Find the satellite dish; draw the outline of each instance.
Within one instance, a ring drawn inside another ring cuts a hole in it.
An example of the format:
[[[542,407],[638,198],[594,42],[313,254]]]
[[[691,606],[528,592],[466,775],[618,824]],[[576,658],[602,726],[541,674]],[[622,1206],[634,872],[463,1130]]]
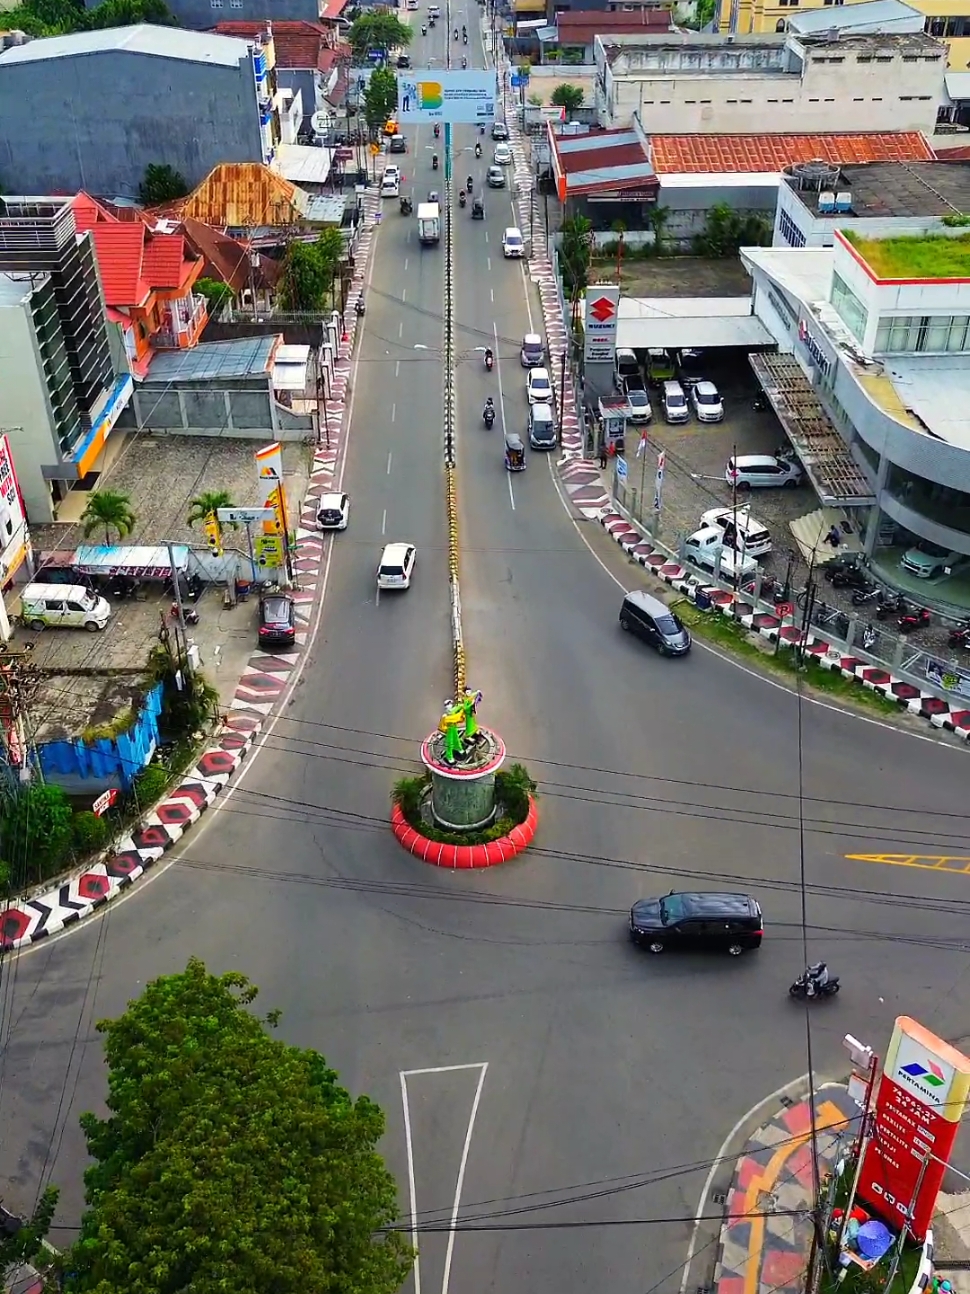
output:
[[[330,127],[330,120],[329,115],[323,112],[314,112],[311,117],[311,126],[316,133],[323,134],[327,132]]]

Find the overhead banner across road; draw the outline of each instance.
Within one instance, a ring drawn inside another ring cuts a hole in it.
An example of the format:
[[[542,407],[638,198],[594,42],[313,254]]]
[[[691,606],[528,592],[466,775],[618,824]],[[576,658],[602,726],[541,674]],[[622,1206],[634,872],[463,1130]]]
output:
[[[397,116],[399,121],[418,124],[442,121],[453,124],[490,124],[495,120],[497,91],[496,72],[480,69],[454,70],[428,69],[398,72],[398,103]]]

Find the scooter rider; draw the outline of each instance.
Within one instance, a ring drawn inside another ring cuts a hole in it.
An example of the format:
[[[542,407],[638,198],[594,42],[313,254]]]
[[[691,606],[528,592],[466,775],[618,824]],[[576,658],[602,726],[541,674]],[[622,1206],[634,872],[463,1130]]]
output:
[[[422,23],[421,32],[422,36],[426,36],[427,34],[427,26],[423,24]]]
[[[476,159],[482,157],[482,147],[480,142],[476,142],[475,147],[475,155]]]
[[[473,190],[473,177],[469,174],[467,181],[466,187],[468,194],[471,194]]]
[[[433,132],[435,139],[439,138],[440,134],[440,123],[434,123]]]
[[[458,36],[458,30],[457,25],[454,29],[453,37],[457,42]]]
[[[467,58],[464,56],[462,56],[461,65],[462,63],[462,69],[467,69]]]
[[[494,359],[492,348],[486,347],[484,354],[484,362],[487,369],[491,369],[493,365]]]
[[[490,429],[495,419],[496,413],[492,398],[488,396],[483,412],[483,421],[486,427]]]
[[[826,962],[819,962],[806,967],[805,980],[807,996],[812,997],[819,995],[830,981],[830,976]]]

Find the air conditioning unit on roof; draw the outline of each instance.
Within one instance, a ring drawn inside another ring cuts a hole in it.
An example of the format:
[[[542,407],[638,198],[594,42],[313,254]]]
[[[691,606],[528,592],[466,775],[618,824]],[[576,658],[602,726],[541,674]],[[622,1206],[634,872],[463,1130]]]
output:
[[[823,191],[819,193],[818,207],[819,213],[833,213],[836,209],[836,195],[830,191]]]

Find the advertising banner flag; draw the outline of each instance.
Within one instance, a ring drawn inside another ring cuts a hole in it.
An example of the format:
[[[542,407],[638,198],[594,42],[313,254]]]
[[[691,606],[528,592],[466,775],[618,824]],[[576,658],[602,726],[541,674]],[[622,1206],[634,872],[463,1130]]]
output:
[[[282,447],[278,441],[255,451],[254,457],[256,462],[259,487],[259,506],[274,509],[274,519],[263,522],[263,533],[269,535],[277,535],[285,533],[286,521],[286,505],[283,478]]]
[[[925,1240],[970,1090],[970,1059],[909,1017],[899,1017],[889,1046],[875,1104],[873,1136],[866,1149],[858,1189],[858,1195],[884,1219],[898,1229],[912,1209],[910,1230],[917,1241]]]
[[[398,72],[398,122],[420,124],[442,121],[453,124],[491,124],[496,114],[497,85],[495,72],[481,69],[450,70],[444,69],[421,69]]]

